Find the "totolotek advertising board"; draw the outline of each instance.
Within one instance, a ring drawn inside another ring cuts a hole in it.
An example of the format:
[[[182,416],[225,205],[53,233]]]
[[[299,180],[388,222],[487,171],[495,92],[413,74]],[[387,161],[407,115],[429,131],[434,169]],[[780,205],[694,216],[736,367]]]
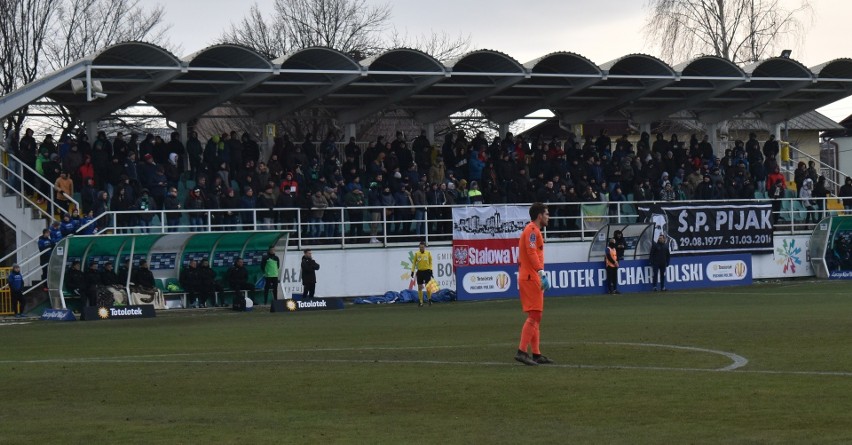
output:
[[[752,284],[751,254],[730,254],[706,256],[673,257],[667,270],[667,288],[673,291],[681,290]],[[514,265],[456,268],[458,300],[474,300],[508,298],[518,298],[517,274],[519,269]],[[545,270],[552,286],[544,296],[563,296],[604,294],[606,275],[603,262],[579,262],[571,263],[545,264]],[[652,289],[651,268],[647,260],[629,260],[621,262],[618,274],[618,289],[623,292],[644,292]]]
[[[129,306],[113,307],[102,306],[86,307],[82,309],[81,320],[91,321],[98,320],[118,320],[144,318],[153,318],[157,316],[153,305],[127,305]]]
[[[656,225],[653,239],[657,239],[661,233],[666,234],[670,241],[671,255],[686,254],[736,252],[759,253],[771,253],[773,249],[773,225],[771,221],[771,204],[741,204],[685,205],[674,203],[663,203],[647,206],[641,206],[637,208],[645,217],[645,221]]]

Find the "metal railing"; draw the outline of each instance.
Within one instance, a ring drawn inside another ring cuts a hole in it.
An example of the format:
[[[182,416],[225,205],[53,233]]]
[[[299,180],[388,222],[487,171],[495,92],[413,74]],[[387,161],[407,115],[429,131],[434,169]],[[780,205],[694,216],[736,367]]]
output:
[[[843,184],[843,178],[847,175],[838,169],[823,162],[819,159],[803,151],[791,144],[790,145],[791,154],[795,153],[798,156],[806,158],[807,160],[814,161],[820,175],[825,177],[829,189],[834,191],[835,194],[838,193],[839,189]],[[788,174],[794,175],[796,167],[796,160],[793,160],[791,155],[790,166],[783,166]]]
[[[57,190],[55,184],[51,183],[34,169],[24,163],[14,155],[8,152],[0,146],[0,156],[3,156],[4,162],[0,163],[0,169],[2,169],[2,182],[7,192],[11,191],[18,195],[24,202],[36,209],[52,222],[56,220],[55,216],[59,209],[66,210],[57,203],[56,196]],[[40,205],[27,195],[27,190],[32,190],[37,197],[45,200],[47,209],[42,209]],[[66,196],[70,208],[71,204],[76,208],[80,208],[79,203],[71,196]],[[29,172],[37,184],[32,184],[25,179],[25,172]],[[44,193],[40,187],[47,189],[49,193]]]
[[[432,245],[446,245],[451,243],[453,230],[452,209],[458,206],[326,208],[318,219],[317,210],[295,209],[290,208],[209,210],[137,211],[106,212],[79,228],[76,233],[84,233],[93,225],[98,226],[97,233],[132,234],[153,233],[286,230],[292,233],[289,249],[301,249],[306,246],[321,249],[365,248],[415,244],[422,240]],[[551,223],[542,231],[547,240],[575,241],[589,241],[601,227],[607,224],[624,224],[641,222],[637,208],[662,203],[658,201],[638,202],[610,202],[548,203]],[[852,206],[845,210],[838,198],[810,198],[807,207],[801,198],[737,200],[738,203],[764,204],[774,201],[773,220],[775,232],[781,234],[808,233],[824,217],[852,212]],[[708,201],[674,201],[679,203],[710,204],[730,204],[731,200],[712,200]],[[24,266],[38,259],[41,255],[37,254],[19,263]],[[24,275],[25,279],[43,271],[41,266]],[[44,285],[45,281],[41,280],[24,292],[29,292]],[[189,216],[188,222],[183,220],[185,216]]]
[[[1,258],[0,257],[0,262],[4,261],[19,253],[26,247],[38,242],[38,238],[36,238],[21,246],[14,251]],[[84,231],[91,226],[99,223],[100,219],[109,217],[109,215],[105,213],[78,228],[76,233],[86,232]],[[33,268],[22,276],[24,283],[29,278],[37,274],[41,274],[44,268],[48,266],[46,264]],[[35,289],[36,289],[46,285],[46,279],[41,279],[23,292],[24,296]],[[20,262],[18,264],[23,270],[25,266],[37,259],[40,259],[41,251],[35,255]]]
[[[396,207],[337,207],[320,210],[285,208],[262,209],[126,211],[116,211],[103,214],[97,223],[99,233],[160,233],[183,232],[286,230],[292,231],[290,246],[296,248],[319,245],[334,248],[372,247],[413,243],[424,240],[430,243],[451,243],[453,226],[452,209],[463,205],[452,206]],[[544,231],[545,237],[582,241],[587,241],[598,228],[606,224],[621,224],[638,222],[641,217],[637,208],[662,203],[659,201],[611,202],[548,203],[550,211],[550,224]],[[806,208],[804,200],[797,198],[783,198],[775,201],[777,208],[773,213],[776,233],[797,233],[811,231],[814,223],[825,216],[843,213],[839,198],[811,198],[812,206]],[[678,203],[711,204],[730,204],[732,200],[713,200],[709,201],[675,201]],[[736,200],[741,203],[765,204],[774,201],[769,199]]]

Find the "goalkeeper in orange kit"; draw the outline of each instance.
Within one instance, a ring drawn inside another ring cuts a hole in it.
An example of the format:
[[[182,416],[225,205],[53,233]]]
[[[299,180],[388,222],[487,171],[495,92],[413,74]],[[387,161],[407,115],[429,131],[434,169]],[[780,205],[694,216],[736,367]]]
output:
[[[550,287],[550,283],[544,271],[544,261],[543,240],[541,229],[547,226],[549,215],[547,207],[541,203],[533,203],[529,210],[531,222],[527,224],[521,235],[519,242],[519,271],[518,278],[520,295],[523,311],[528,314],[522,330],[521,338],[515,360],[527,365],[551,364],[554,363],[540,352],[540,323],[542,318],[544,291]],[[528,354],[527,349],[531,349],[532,355]]]

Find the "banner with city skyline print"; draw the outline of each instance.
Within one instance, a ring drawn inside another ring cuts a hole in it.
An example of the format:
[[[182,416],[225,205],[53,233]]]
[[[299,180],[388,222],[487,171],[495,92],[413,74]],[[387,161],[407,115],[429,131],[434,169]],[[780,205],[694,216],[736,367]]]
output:
[[[454,208],[452,213],[453,221],[453,267],[484,266],[516,264],[518,255],[520,235],[529,220],[529,210],[528,206],[505,205],[507,206],[483,206]]]

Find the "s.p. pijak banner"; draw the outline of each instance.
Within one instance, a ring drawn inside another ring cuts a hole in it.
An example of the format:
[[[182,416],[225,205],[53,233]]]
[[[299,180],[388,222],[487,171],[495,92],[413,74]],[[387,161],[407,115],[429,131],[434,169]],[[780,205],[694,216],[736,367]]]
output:
[[[773,252],[773,225],[771,220],[772,204],[724,204],[702,205],[684,205],[676,203],[661,203],[647,206],[639,206],[640,217],[644,216],[644,220],[655,225],[653,239],[657,239],[661,233],[666,235],[669,239],[671,254],[681,254],[737,252],[757,253],[762,252]]]
[[[751,254],[730,254],[726,255],[713,255],[673,257],[667,271],[666,288],[672,291],[740,285],[752,284]],[[518,297],[517,266],[500,265],[467,267],[456,270],[458,300],[480,300]],[[606,273],[603,262],[579,262],[573,263],[545,264],[545,270],[552,287],[545,293],[545,297],[605,294]],[[629,260],[620,262],[618,274],[618,287],[621,292],[646,292],[652,289],[652,270],[648,260]]]
[[[452,212],[453,224],[453,249],[452,254],[454,267],[486,266],[516,264],[519,251],[519,238],[524,228],[529,221],[529,208],[525,206],[475,206],[459,208],[454,208]]]

